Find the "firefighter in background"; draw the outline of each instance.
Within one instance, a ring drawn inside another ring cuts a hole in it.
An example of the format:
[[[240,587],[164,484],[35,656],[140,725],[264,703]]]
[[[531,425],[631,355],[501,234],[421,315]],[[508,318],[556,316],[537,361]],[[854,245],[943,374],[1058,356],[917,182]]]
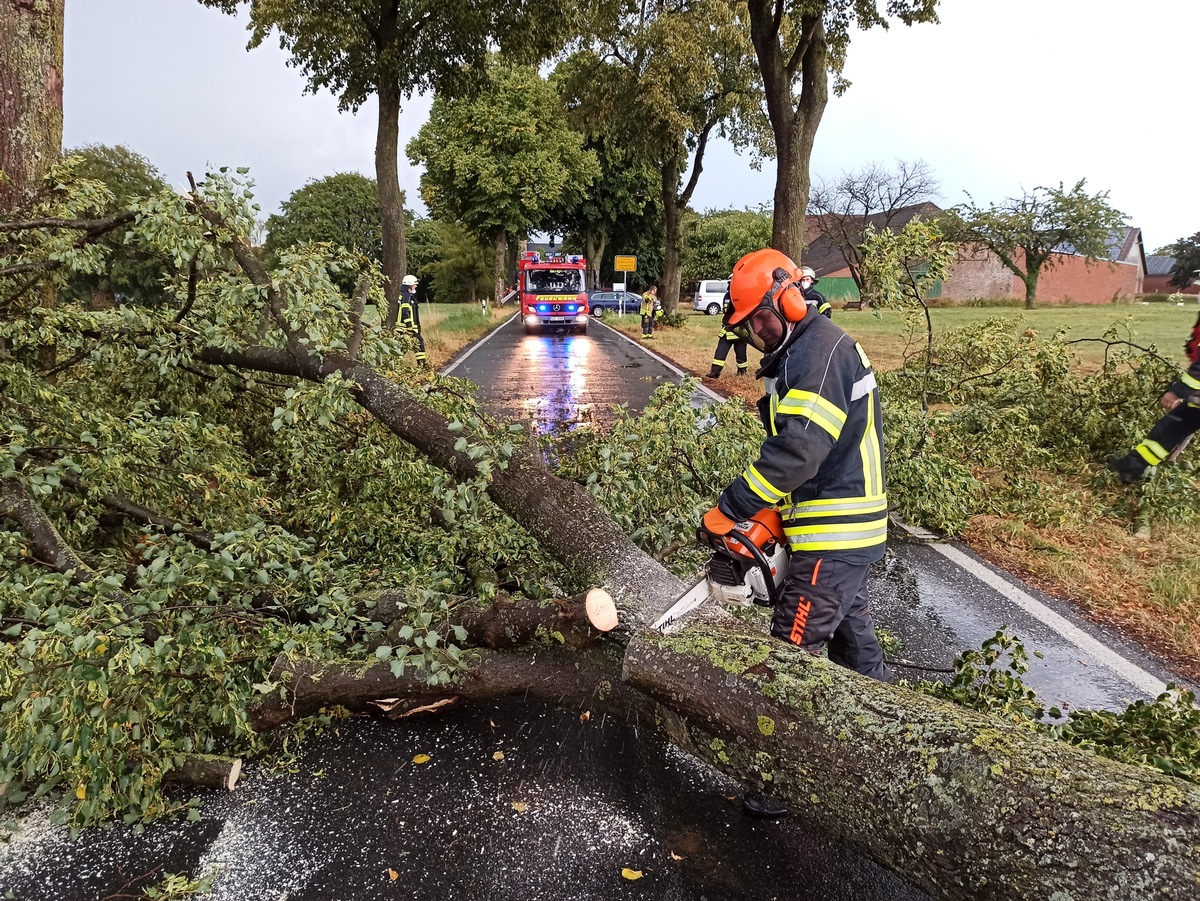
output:
[[[747,360],[747,340],[736,333],[726,323],[729,319],[733,310],[729,291],[724,296],[724,315],[719,328],[719,337],[718,342],[707,378],[716,379],[720,377],[726,362],[730,349],[734,350],[737,367],[737,375],[743,375],[748,371]]]
[[[801,267],[801,274],[800,287],[807,303],[813,306],[819,314],[831,319],[831,304],[822,293],[816,290],[815,285],[819,281],[811,267]]]
[[[1117,474],[1123,483],[1131,483],[1145,477],[1158,465],[1168,458],[1174,459],[1200,427],[1200,316],[1198,318],[1191,335],[1184,348],[1190,362],[1189,368],[1170,387],[1159,400],[1160,405],[1166,412],[1155,424],[1142,442],[1122,456],[1114,455],[1107,459],[1107,466]]]
[[[417,362],[421,365],[428,365],[425,345],[421,328],[419,314],[419,306],[416,295],[418,280],[415,275],[407,275],[402,279],[399,312],[399,323],[401,332],[412,337],[415,341]]]
[[[657,294],[657,286],[653,285],[643,294],[640,310],[642,330],[641,339],[653,339],[656,310],[660,309]]]

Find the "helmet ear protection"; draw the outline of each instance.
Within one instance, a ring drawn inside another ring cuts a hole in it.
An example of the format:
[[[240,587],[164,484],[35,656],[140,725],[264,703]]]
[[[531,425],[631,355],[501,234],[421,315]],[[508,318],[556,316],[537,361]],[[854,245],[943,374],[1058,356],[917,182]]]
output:
[[[799,322],[807,315],[808,305],[803,294],[797,285],[794,274],[789,272],[782,266],[774,270],[776,285],[773,289],[775,295],[774,299],[780,311],[789,322]]]

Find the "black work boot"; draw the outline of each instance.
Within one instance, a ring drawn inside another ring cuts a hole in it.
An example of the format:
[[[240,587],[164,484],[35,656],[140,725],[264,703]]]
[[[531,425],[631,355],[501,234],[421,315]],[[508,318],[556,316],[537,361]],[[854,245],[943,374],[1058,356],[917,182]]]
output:
[[[1121,482],[1128,484],[1143,478],[1150,465],[1136,452],[1132,451],[1122,456],[1112,455],[1107,460],[1107,467],[1117,474]]]
[[[743,796],[743,811],[750,816],[767,819],[777,819],[788,815],[788,808],[778,801],[766,795],[756,792],[746,792]]]
[[[704,377],[711,379],[718,379],[721,373],[721,370],[714,368]]]
[[[741,376],[747,374],[748,370],[747,367],[739,367],[737,370],[737,375]]]

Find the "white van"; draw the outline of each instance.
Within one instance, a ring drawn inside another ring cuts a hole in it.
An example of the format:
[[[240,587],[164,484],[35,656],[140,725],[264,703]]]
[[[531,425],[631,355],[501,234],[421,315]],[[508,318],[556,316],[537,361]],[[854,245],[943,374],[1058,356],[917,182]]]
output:
[[[718,315],[722,313],[725,295],[729,287],[729,280],[701,280],[693,300],[693,310],[703,312],[708,315]]]

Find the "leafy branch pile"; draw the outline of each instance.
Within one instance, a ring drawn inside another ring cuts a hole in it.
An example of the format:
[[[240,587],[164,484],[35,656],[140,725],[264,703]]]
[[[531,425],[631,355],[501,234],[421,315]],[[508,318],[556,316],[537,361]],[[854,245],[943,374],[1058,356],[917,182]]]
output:
[[[931,350],[934,364],[926,374],[923,358],[880,376],[886,405],[889,494],[904,518],[951,535],[960,533],[972,515],[986,513],[1039,525],[1081,523],[1104,509],[1087,488],[1100,477],[1105,457],[1134,445],[1146,432],[1159,414],[1156,400],[1177,373],[1175,366],[1154,352],[1136,347],[1126,327],[1117,324],[1103,338],[1111,347],[1102,369],[1088,373],[1080,371],[1065,333],[1040,336],[1017,319],[996,318],[970,328],[946,332],[936,339]],[[1189,465],[1182,463],[1143,496],[1142,515],[1194,523],[1200,516],[1200,500]],[[928,410],[920,404],[923,392],[928,398]]]
[[[177,809],[161,790],[164,780],[192,754],[254,755],[268,743],[248,726],[247,710],[259,693],[275,690],[266,677],[278,654],[383,659],[448,682],[464,650],[448,616],[462,598],[486,597],[499,589],[540,598],[556,592],[557,565],[483,493],[492,471],[505,466],[516,435],[481,418],[467,383],[432,379],[403,362],[406,346],[393,335],[363,328],[338,283],[350,262],[329,246],[309,245],[281,254],[269,284],[289,300],[277,324],[263,311],[264,288],[247,279],[235,261],[238,239],[253,223],[249,187],[236,173],[212,174],[188,199],[168,190],[138,198],[132,216],[98,226],[88,213],[110,200],[102,184],[77,177],[70,162],[59,171],[29,222],[13,223],[0,246],[0,710],[0,797],[14,805],[32,793],[69,798],[64,816],[77,826],[119,815],[137,821]],[[204,362],[205,349],[257,344],[278,347],[293,339],[324,353],[358,341],[357,357],[403,380],[427,406],[446,415],[475,476],[455,480],[362,411],[338,376],[311,381]],[[79,272],[101,271],[122,247],[165,262],[165,276],[154,301],[99,309],[69,290]],[[370,613],[380,590],[404,588],[403,618],[387,637]],[[102,227],[120,240],[90,240]]]
[[[931,695],[999,716],[1100,755],[1128,763],[1152,767],[1163,772],[1193,782],[1200,782],[1200,712],[1194,692],[1171,684],[1154,702],[1136,701],[1119,713],[1082,709],[1065,712],[1055,706],[1048,709],[1022,679],[1028,671],[1029,653],[1017,637],[1002,631],[985,641],[978,651],[967,651],[956,660],[953,677],[946,683],[922,683],[917,687]]]

